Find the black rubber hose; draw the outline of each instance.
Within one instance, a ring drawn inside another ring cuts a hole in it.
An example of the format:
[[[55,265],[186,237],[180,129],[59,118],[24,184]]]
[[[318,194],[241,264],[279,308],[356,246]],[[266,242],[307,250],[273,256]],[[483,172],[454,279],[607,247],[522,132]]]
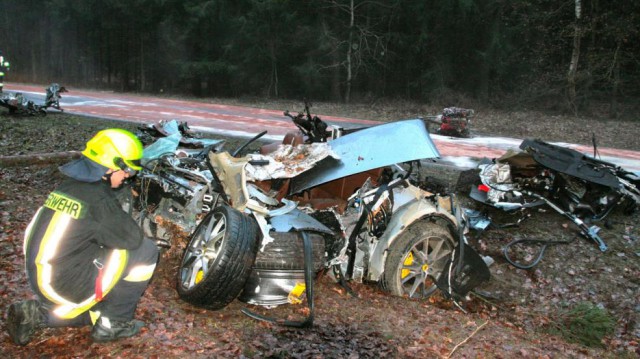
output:
[[[250,144],[252,143],[266,134],[269,131],[264,131],[258,134],[249,140],[237,149],[230,155],[233,157],[235,157],[244,149]]]
[[[515,240],[507,244],[503,249],[503,254],[507,262],[517,268],[522,269],[530,269],[534,267],[542,260],[544,253],[546,249],[549,245],[568,244],[574,241],[573,240],[563,241],[553,241],[534,239],[528,239],[524,238]],[[535,244],[533,243],[542,244],[542,247],[537,256],[531,263],[527,265],[523,265],[518,263],[511,259],[508,253],[509,247],[519,243],[528,243]]]

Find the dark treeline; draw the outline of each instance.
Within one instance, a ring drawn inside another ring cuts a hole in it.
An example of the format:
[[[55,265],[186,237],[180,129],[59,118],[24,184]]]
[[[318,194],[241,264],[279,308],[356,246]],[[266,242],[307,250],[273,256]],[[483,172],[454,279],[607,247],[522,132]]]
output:
[[[604,103],[614,117],[640,97],[640,1],[629,0],[240,0],[0,0],[0,48],[12,64],[7,80],[41,83],[58,82],[70,85],[112,89],[121,91],[160,92],[214,97],[259,96],[324,100],[358,101],[382,98],[401,98],[424,101],[455,94],[496,105],[504,103],[579,111]]]

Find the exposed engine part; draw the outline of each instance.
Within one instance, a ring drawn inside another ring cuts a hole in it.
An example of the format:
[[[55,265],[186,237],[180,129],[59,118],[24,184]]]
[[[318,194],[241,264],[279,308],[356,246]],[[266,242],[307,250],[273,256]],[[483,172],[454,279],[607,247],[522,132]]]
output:
[[[580,230],[582,234],[596,243],[601,251],[607,251],[607,246],[598,234],[600,227],[586,224],[605,219],[619,204],[627,214],[640,207],[640,182],[636,176],[610,163],[594,159],[573,150],[549,144],[539,140],[523,140],[520,147],[524,152],[517,154],[510,153],[492,162],[482,161],[480,175],[481,185],[471,191],[471,198],[507,211],[519,210],[545,204],[572,221]]]

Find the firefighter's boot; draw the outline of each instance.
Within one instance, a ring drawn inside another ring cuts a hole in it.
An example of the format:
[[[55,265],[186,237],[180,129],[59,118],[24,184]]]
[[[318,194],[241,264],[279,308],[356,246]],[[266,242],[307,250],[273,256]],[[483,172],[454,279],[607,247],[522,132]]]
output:
[[[31,338],[37,329],[43,326],[45,321],[45,316],[41,309],[41,303],[36,300],[27,300],[11,304],[8,309],[7,320],[7,331],[15,343],[19,345],[25,345],[30,342]]]
[[[112,341],[123,338],[127,338],[136,335],[145,324],[144,322],[137,320],[132,320],[127,322],[121,321],[112,321],[105,317],[100,317],[94,325],[91,332],[91,337],[94,342],[105,342]]]

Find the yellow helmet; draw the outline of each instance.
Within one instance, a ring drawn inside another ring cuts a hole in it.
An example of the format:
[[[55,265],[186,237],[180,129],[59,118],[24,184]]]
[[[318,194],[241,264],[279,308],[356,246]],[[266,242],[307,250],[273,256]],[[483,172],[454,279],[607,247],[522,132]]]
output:
[[[91,160],[101,165],[114,170],[133,170],[137,171],[143,169],[140,165],[140,160],[143,155],[143,146],[140,140],[131,132],[121,129],[107,129],[99,132],[90,140],[87,142],[86,147],[82,154]]]

